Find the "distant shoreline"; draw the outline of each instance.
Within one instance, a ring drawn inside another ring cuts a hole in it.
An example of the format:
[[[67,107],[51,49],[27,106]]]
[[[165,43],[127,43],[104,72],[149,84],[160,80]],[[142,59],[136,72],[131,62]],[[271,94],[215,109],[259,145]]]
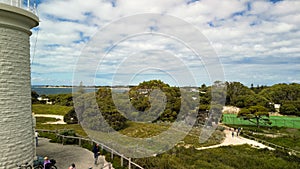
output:
[[[106,87],[114,89],[128,89],[132,87],[135,87],[133,86],[83,86],[84,89],[97,89],[102,87]],[[76,88],[80,86],[56,86],[40,85],[32,85],[32,88],[74,88],[72,87]]]
[[[57,89],[62,88],[73,88],[73,86],[34,86],[31,88],[59,88]],[[94,89],[99,87],[82,87],[85,89]],[[79,86],[74,86],[75,88]]]
[[[65,86],[67,87],[61,86],[42,86],[38,87],[35,88],[74,88],[71,86]]]

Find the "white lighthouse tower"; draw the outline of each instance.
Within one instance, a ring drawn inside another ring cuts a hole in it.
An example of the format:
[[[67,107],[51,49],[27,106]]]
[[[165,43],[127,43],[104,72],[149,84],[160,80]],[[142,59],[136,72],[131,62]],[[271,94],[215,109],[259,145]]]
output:
[[[39,21],[33,10],[35,6],[33,3],[28,0],[0,0],[0,169],[16,168],[16,165],[28,162],[32,164],[34,156],[34,135],[32,126],[33,124],[31,109],[31,93],[30,50],[30,43],[29,38],[31,34],[30,29],[38,25]]]

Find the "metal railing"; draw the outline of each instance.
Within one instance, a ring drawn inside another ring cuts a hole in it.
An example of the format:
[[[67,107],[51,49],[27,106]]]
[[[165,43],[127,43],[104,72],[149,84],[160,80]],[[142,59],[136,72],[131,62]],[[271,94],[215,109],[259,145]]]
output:
[[[100,145],[101,147],[101,149],[105,149],[107,151],[111,153],[111,159],[113,159],[113,156],[116,155],[120,157],[121,161],[121,166],[125,165],[124,164],[124,159],[128,161],[128,168],[131,169],[131,167],[132,165],[136,167],[137,168],[142,169],[144,168],[139,165],[133,162],[132,162],[131,158],[129,158],[120,153],[119,153],[115,150],[102,143],[98,142],[93,140],[93,142]]]
[[[36,0],[0,0],[0,3],[2,3],[13,6],[24,9],[33,13],[36,15],[37,15],[36,4]]]
[[[128,169],[132,169],[132,167],[134,167],[140,169],[145,169],[131,160],[133,159],[127,157],[115,150],[104,144],[100,142],[95,141],[88,138],[79,137],[71,136],[67,136],[59,134],[60,133],[56,130],[57,131],[51,130],[42,130],[38,129],[35,131],[42,132],[52,133],[56,134],[57,137],[61,138],[61,144],[64,144],[67,140],[68,139],[74,139],[78,140],[78,144],[81,148],[82,147],[82,143],[83,141],[87,141],[91,143],[89,144],[99,144],[102,150],[107,150],[105,151],[110,152],[111,156],[111,160],[113,160],[115,154],[116,155],[120,157],[120,163],[123,168],[124,164],[124,160],[127,160],[128,162]],[[104,166],[101,167],[101,169],[104,169],[105,167],[112,168],[111,163],[109,163]]]

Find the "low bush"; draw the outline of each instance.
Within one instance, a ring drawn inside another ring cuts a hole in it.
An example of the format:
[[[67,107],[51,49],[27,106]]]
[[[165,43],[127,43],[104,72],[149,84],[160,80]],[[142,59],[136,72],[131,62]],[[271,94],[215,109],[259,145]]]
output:
[[[243,145],[241,146],[230,146],[204,150],[199,151],[192,148],[176,147],[169,151],[156,157],[144,158],[135,160],[137,163],[142,165],[145,169],[156,168],[165,169],[163,168],[182,169],[186,168],[193,169],[205,168],[224,169],[233,169],[231,168],[240,169],[268,169],[270,168],[275,169],[279,168],[283,169],[298,168],[300,164],[300,158],[280,151],[271,151],[267,149],[255,149],[248,145]]]

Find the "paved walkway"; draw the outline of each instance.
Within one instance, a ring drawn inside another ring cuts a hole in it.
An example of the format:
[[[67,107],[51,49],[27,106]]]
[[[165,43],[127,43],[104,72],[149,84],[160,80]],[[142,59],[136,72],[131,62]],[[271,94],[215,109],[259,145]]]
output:
[[[94,169],[100,169],[100,168],[103,164],[105,165],[108,163],[104,160],[104,156],[100,156],[98,160],[99,165],[94,165],[94,161],[93,154],[92,152],[78,146],[70,145],[64,145],[55,143],[51,143],[50,144],[49,139],[43,138],[39,138],[39,145],[37,148],[37,155],[40,156],[47,156],[51,159],[55,159],[57,163],[56,165],[58,169],[68,169],[69,166],[73,163],[75,163],[77,169],[89,169],[87,168],[91,167]],[[108,167],[104,168],[108,169]]]
[[[221,144],[205,147],[196,148],[197,150],[201,150],[205,149],[221,147],[222,146],[237,145],[248,144],[254,147],[259,148],[268,148],[270,150],[274,150],[274,148],[269,147],[263,144],[256,141],[252,140],[239,136],[237,138],[236,133],[236,131],[234,137],[232,137],[232,131],[230,131],[227,129],[223,132],[225,132],[226,136],[224,140]]]

